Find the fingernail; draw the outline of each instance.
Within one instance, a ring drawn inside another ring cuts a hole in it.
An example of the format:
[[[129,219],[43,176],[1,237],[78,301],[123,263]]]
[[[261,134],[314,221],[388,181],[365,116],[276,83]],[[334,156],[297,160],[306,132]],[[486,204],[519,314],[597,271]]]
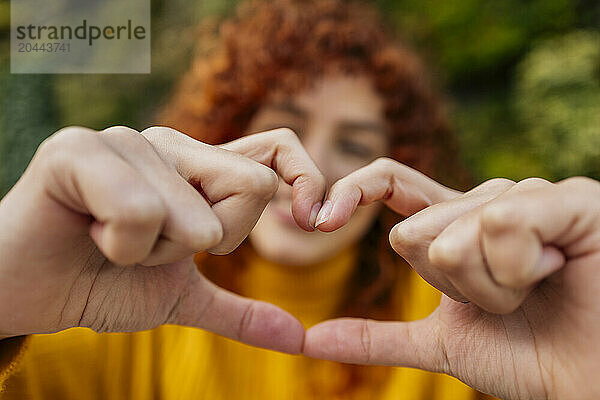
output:
[[[316,203],[312,207],[309,219],[309,224],[313,229],[315,228],[315,224],[317,217],[318,213],[321,208],[322,203],[320,202]]]
[[[333,208],[333,204],[330,200],[326,200],[319,212],[316,219],[315,227],[317,227],[322,224],[326,222],[329,218]]]

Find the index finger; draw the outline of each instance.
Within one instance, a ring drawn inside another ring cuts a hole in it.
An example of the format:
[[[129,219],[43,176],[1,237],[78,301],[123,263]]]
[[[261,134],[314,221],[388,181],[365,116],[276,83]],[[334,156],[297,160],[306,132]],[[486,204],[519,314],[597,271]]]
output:
[[[277,172],[285,182],[292,186],[292,213],[297,224],[302,228],[308,231],[313,231],[317,214],[326,191],[326,180],[306,151],[294,132],[286,127],[274,130],[250,135],[222,145],[221,148],[241,154],[271,168]]]
[[[462,193],[446,187],[417,171],[390,158],[379,158],[367,166],[357,170],[336,182],[331,188],[324,204],[317,218],[316,224],[319,230],[326,232],[331,232],[346,224],[356,209],[358,205],[366,205],[382,199],[386,205],[396,212],[403,215],[411,215],[431,205],[456,198]]]
[[[444,350],[441,345],[440,332],[436,311],[423,320],[405,322],[378,321],[356,318],[339,318],[322,322],[312,327],[306,331],[303,348],[303,354],[309,357],[354,364],[398,366],[423,369],[436,372],[447,372],[444,357]]]

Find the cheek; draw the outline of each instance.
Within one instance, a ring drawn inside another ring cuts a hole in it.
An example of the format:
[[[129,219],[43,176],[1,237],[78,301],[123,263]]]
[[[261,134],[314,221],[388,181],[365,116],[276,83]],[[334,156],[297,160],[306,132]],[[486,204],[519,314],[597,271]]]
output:
[[[319,166],[320,170],[325,176],[330,184],[332,184],[344,177],[359,169],[368,165],[370,161],[365,161],[350,157],[340,155],[332,152],[326,161],[323,167]]]

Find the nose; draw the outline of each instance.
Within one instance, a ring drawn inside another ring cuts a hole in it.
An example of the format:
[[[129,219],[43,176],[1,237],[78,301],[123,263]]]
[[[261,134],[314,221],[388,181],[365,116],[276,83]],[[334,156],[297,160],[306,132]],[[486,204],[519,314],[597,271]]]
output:
[[[328,146],[326,142],[323,138],[324,135],[307,135],[302,139],[302,143],[306,151],[324,176],[330,185],[332,177],[330,176],[331,158],[328,150]]]

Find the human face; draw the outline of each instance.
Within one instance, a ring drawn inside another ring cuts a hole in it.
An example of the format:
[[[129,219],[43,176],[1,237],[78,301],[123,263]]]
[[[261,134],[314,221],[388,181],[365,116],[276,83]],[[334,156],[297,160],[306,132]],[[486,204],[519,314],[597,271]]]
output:
[[[365,76],[332,75],[323,77],[310,88],[292,96],[277,95],[259,110],[250,123],[250,131],[255,132],[281,127],[288,127],[295,131],[307,151],[327,180],[329,185],[379,157],[387,155],[389,150],[388,133],[384,117],[382,98],[375,92],[370,80]],[[262,257],[281,264],[298,266],[314,264],[328,259],[362,239],[378,214],[380,205],[376,204],[360,207],[346,226],[332,233],[306,232],[297,226],[291,214],[291,187],[280,180],[279,189],[273,199],[268,205],[250,236],[251,244]]]

